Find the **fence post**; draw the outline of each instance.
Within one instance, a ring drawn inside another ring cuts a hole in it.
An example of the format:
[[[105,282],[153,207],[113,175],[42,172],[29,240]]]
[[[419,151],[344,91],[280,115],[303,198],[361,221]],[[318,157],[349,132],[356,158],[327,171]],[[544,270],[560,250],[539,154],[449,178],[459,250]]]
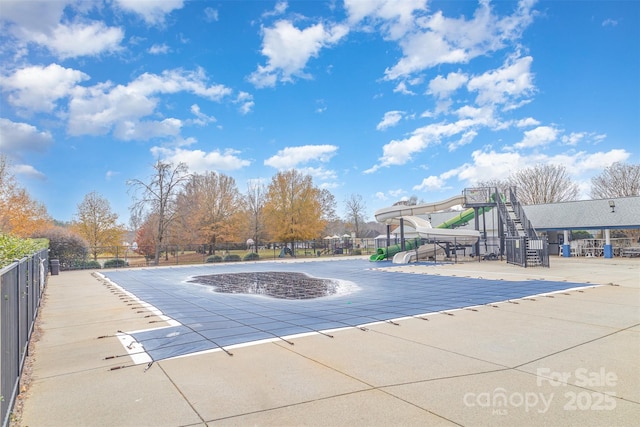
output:
[[[42,260],[44,255],[44,262],[48,263],[47,249],[43,249],[0,270],[0,315],[0,372],[0,421],[4,427],[9,425],[10,415],[20,388],[20,379],[28,351],[28,347],[41,298],[43,284],[43,280],[46,284],[46,275],[38,274],[43,267]],[[35,265],[37,255],[39,266]]]

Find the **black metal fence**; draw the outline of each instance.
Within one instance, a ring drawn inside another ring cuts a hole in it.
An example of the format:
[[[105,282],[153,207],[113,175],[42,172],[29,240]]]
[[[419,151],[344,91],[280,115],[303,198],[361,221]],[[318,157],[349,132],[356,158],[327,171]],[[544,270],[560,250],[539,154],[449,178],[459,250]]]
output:
[[[20,378],[27,354],[29,341],[32,333],[46,282],[48,273],[48,250],[44,249],[34,254],[15,262],[4,268],[0,269],[0,402],[2,426],[8,426],[12,409],[19,390]]]
[[[266,242],[255,245],[249,245],[245,242],[225,242],[214,245],[208,244],[167,244],[160,247],[158,265],[174,265],[237,261],[273,260],[285,258],[308,258],[370,255],[376,252],[377,247],[374,239],[356,239],[335,236],[336,238],[290,243]],[[121,245],[123,246],[93,247],[80,251],[75,251],[72,257],[67,251],[60,261],[60,270],[119,268],[128,267],[142,267],[155,265],[155,246]]]
[[[505,240],[505,252],[507,263],[521,266],[526,268],[526,237],[506,237]]]
[[[518,265],[524,267],[549,267],[549,247],[546,238],[532,239],[523,236],[521,237],[505,237],[505,251],[507,263]]]

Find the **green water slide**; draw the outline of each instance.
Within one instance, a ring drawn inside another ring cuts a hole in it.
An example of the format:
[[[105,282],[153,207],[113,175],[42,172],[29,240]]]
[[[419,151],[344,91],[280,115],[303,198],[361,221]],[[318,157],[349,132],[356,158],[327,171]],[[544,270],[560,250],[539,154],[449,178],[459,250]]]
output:
[[[396,254],[402,251],[401,244],[397,244],[387,247],[382,247],[377,249],[377,252],[370,257],[370,261],[381,261],[385,259],[392,258]],[[405,242],[405,250],[411,250],[416,248],[419,244],[417,240],[409,240]]]
[[[475,215],[474,208],[469,208],[458,215],[444,222],[436,227],[437,228],[445,229],[454,228],[458,226],[469,222]],[[487,206],[478,209],[479,214],[482,214],[491,210],[492,206]]]
[[[455,228],[456,227],[467,223],[474,218],[475,214],[474,208],[470,208],[437,226],[436,228],[445,229]],[[370,256],[370,261],[380,261],[391,258],[397,253],[402,251],[400,244],[398,244],[387,247],[378,248],[376,253]],[[412,250],[420,244],[412,240],[405,243],[405,250]],[[487,206],[478,209],[479,214],[482,214],[491,210],[492,206]]]

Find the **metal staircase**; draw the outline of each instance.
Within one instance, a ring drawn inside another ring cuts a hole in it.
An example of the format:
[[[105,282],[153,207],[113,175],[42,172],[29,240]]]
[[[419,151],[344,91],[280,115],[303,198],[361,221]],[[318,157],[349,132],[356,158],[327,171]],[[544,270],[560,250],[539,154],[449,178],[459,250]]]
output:
[[[495,197],[498,209],[500,219],[504,225],[504,234],[507,262],[525,267],[543,266],[549,267],[548,244],[545,238],[539,237],[535,229],[527,218],[523,208],[516,196],[516,192],[514,188],[509,188],[503,197]]]

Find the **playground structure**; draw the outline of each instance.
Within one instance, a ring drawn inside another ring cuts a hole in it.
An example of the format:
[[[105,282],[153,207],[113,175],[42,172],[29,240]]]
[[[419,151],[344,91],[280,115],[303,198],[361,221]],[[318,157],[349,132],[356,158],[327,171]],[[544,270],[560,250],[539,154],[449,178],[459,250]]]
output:
[[[461,248],[470,248],[479,261],[481,257],[480,240],[486,241],[486,225],[484,232],[480,232],[479,218],[495,208],[498,221],[498,233],[499,237],[498,253],[484,253],[485,259],[494,259],[506,255],[507,262],[523,266],[548,266],[548,245],[545,238],[540,238],[527,218],[522,207],[516,197],[515,189],[511,188],[505,194],[501,194],[496,187],[466,188],[461,195],[438,202],[415,205],[396,205],[376,211],[374,216],[378,222],[387,224],[387,245],[379,249],[369,260],[374,261],[392,259],[394,263],[406,263],[433,258],[443,253],[449,258]],[[430,220],[430,214],[443,211],[461,205],[465,210],[434,228]],[[395,225],[400,232],[400,242],[394,246],[390,244],[391,227]],[[474,229],[464,228],[457,228],[470,222],[474,220]]]

